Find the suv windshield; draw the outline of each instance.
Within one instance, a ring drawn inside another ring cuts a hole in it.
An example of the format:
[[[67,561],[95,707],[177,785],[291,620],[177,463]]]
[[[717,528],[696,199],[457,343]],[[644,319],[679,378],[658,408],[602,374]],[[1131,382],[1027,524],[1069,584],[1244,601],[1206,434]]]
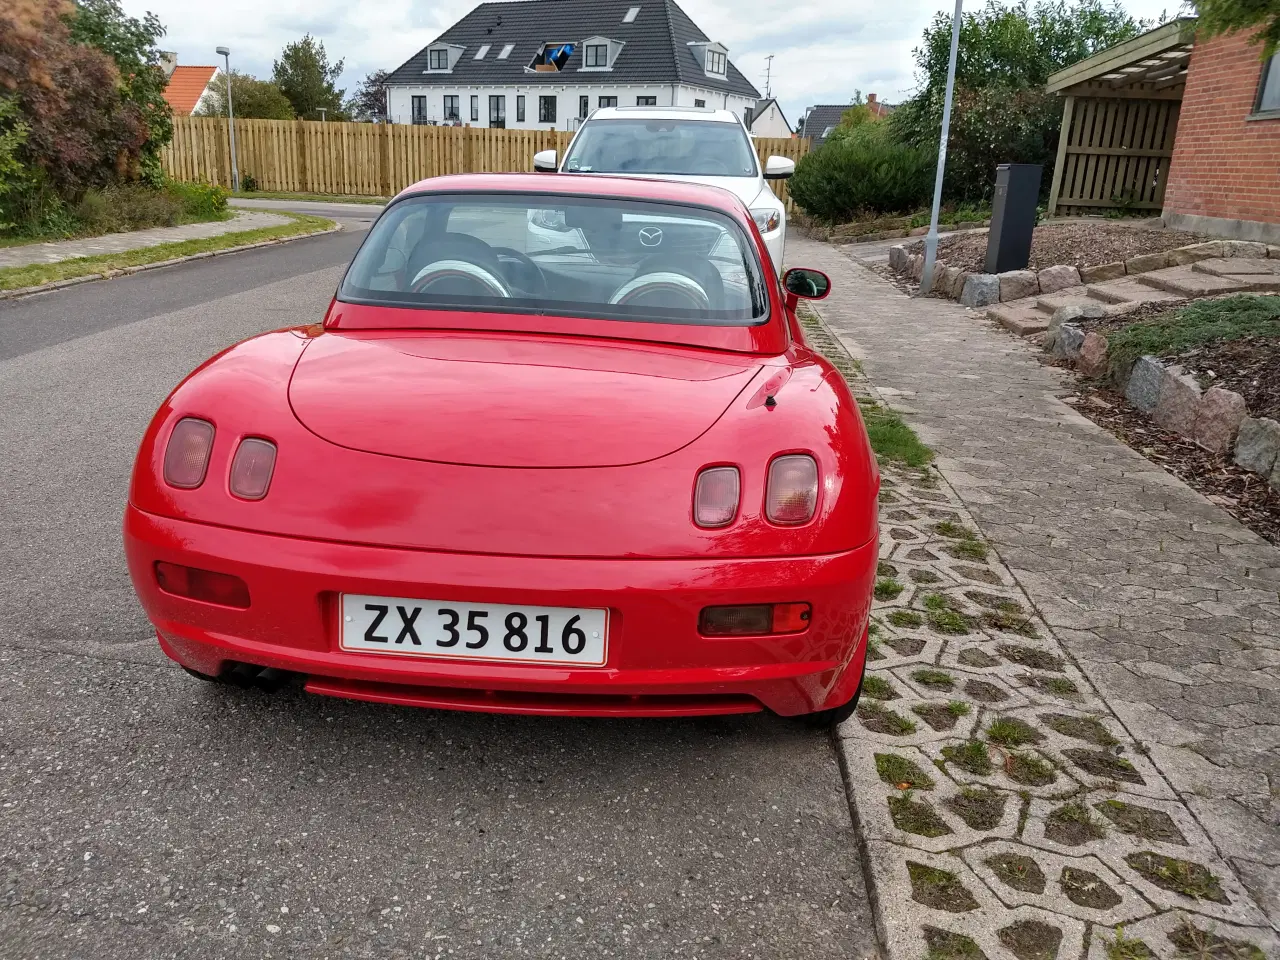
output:
[[[695,120],[628,119],[589,120],[575,139],[563,166],[563,172],[600,173],[635,173],[672,175],[754,177],[757,172],[755,153],[744,130],[736,123]]]
[[[765,322],[770,307],[760,265],[750,242],[735,220],[705,208],[633,200],[539,194],[443,195],[409,197],[390,206],[373,227],[341,283],[339,300],[397,306],[583,316],[622,320],[743,326]]]

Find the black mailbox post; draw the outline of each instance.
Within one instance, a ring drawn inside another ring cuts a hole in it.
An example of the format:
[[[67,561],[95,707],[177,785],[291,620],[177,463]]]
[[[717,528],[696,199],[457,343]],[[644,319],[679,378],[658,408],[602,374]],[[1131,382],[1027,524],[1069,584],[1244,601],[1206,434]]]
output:
[[[1034,164],[1002,164],[997,167],[996,186],[985,263],[985,272],[991,274],[1027,268],[1029,260],[1042,174],[1042,166]]]

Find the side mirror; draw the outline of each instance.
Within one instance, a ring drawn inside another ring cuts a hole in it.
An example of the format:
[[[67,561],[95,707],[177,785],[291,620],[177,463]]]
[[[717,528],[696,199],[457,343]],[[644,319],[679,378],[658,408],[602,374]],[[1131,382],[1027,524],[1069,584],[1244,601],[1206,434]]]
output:
[[[533,161],[534,170],[538,172],[556,172],[558,164],[558,156],[556,150],[543,150],[534,154]]]
[[[765,164],[764,179],[771,180],[786,179],[793,175],[795,168],[795,161],[779,156],[769,156]]]
[[[816,270],[805,268],[791,268],[785,272],[782,279],[783,285],[788,293],[798,298],[817,300],[823,299],[829,294],[831,286],[830,280],[826,274]]]

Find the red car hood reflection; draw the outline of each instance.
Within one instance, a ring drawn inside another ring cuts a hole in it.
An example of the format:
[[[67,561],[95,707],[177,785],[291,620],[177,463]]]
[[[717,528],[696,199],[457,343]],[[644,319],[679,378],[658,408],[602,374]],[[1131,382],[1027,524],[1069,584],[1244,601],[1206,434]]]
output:
[[[660,458],[694,441],[711,427],[759,371],[760,363],[747,357],[708,356],[692,350],[623,343],[497,335],[417,334],[409,335],[327,335],[310,343],[293,373],[288,394],[296,417],[312,432],[333,443],[356,450],[404,458],[475,466],[535,468],[624,466]]]

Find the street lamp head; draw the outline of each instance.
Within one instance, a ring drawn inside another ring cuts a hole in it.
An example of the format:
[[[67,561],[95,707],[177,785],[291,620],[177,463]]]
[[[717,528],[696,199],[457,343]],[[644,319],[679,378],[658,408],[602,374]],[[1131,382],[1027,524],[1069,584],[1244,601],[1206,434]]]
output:
[[[229,56],[230,51],[228,47],[224,46],[218,46],[215,51],[218,55],[226,57]]]

